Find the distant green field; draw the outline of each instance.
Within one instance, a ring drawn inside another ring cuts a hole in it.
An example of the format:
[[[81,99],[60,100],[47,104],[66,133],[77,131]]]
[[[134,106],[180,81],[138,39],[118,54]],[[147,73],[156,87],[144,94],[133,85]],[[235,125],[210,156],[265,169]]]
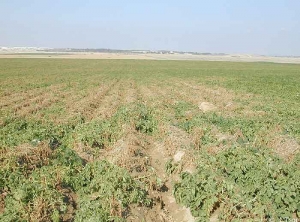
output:
[[[289,64],[184,61],[31,59],[0,59],[0,125],[0,147],[1,151],[0,186],[0,221],[129,221],[156,220],[160,214],[164,221],[183,221],[175,214],[181,210],[181,206],[189,207],[192,216],[202,222],[216,217],[221,221],[258,221],[279,220],[300,218],[300,155],[300,65]],[[172,204],[167,201],[175,197],[177,204]]]

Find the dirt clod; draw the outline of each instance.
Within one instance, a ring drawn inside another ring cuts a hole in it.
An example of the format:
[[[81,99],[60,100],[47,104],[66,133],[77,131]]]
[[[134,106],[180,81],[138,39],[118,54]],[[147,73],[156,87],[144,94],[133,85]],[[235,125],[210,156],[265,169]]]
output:
[[[213,104],[208,102],[201,102],[198,107],[200,107],[198,108],[204,112],[209,112],[214,111],[218,108]]]

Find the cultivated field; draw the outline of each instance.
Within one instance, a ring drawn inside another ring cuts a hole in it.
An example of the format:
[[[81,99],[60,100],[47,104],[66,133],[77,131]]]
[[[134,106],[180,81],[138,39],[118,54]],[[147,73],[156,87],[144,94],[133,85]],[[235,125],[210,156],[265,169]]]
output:
[[[243,62],[266,62],[283,63],[287,63],[300,64],[300,57],[283,57],[255,55],[240,54],[210,55],[195,55],[187,53],[185,54],[180,54],[176,53],[172,54],[146,53],[109,53],[75,52],[70,53],[54,52],[50,52],[30,51],[32,52],[12,51],[2,52],[0,47],[0,58],[37,58],[74,59],[115,59],[154,60],[180,60],[187,61],[185,60],[196,61],[220,61]]]
[[[300,214],[300,90],[300,65],[291,64],[181,61],[40,59],[0,59],[0,125],[0,221],[198,221],[275,221],[299,218]]]

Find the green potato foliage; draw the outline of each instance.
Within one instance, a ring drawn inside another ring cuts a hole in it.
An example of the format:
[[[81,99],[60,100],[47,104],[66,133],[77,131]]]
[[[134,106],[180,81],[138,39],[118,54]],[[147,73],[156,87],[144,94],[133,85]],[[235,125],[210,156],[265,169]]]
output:
[[[287,163],[281,159],[271,155],[268,151],[249,148],[236,147],[225,151],[221,152],[215,156],[205,154],[200,158],[197,170],[195,174],[182,173],[181,178],[183,180],[175,185],[174,192],[177,201],[191,208],[191,212],[195,217],[199,217],[199,221],[208,220],[215,210],[220,209],[219,218],[226,221],[232,220],[233,218],[243,220],[241,219],[253,220],[260,218],[264,220],[275,220],[291,218],[295,212],[299,217],[300,209],[300,184],[299,180],[300,176],[299,159],[299,154],[291,163]]]

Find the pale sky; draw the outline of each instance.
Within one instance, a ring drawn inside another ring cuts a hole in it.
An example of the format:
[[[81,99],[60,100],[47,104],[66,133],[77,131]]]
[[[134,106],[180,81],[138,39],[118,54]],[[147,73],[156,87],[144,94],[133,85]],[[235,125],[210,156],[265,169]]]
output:
[[[240,53],[274,55],[300,55],[300,0],[184,0],[109,0],[104,1],[94,0],[0,0],[0,46],[26,46],[64,48],[101,48],[124,49],[170,50],[221,53]]]

